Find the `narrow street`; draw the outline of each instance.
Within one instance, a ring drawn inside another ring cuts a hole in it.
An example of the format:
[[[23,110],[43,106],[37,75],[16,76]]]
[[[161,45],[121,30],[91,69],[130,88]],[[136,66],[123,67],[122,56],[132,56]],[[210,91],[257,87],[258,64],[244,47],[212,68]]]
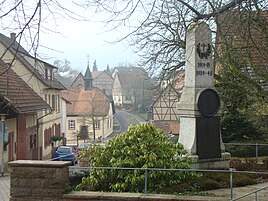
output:
[[[117,134],[121,134],[125,133],[130,125],[134,125],[142,123],[146,123],[146,121],[140,117],[136,115],[130,113],[126,111],[120,110],[116,110],[116,112],[114,115],[114,132],[110,135],[107,138],[107,140],[111,139]]]
[[[122,110],[117,110],[115,114],[115,118],[116,118],[120,126],[120,131],[119,133],[121,134],[127,131],[129,126],[132,125],[134,125],[142,123],[146,123],[146,121],[142,119],[142,118],[138,116]]]

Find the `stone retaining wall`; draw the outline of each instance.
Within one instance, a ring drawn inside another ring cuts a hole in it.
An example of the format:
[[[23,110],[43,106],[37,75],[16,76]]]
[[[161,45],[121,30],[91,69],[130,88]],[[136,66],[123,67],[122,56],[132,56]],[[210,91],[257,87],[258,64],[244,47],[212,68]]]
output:
[[[48,161],[26,160],[17,160],[9,163],[10,169],[10,201],[87,201],[157,201],[179,201],[184,200],[206,201],[211,200],[215,201],[220,199],[213,197],[182,196],[168,195],[147,195],[139,193],[120,193],[98,192],[80,192],[74,191],[70,192],[69,183],[69,168],[70,162],[56,161]]]
[[[10,201],[41,201],[46,200],[55,201],[59,201],[64,193],[68,192],[69,182],[69,172],[68,167],[70,164],[70,162],[44,161],[30,160],[17,160],[9,163],[10,169]]]

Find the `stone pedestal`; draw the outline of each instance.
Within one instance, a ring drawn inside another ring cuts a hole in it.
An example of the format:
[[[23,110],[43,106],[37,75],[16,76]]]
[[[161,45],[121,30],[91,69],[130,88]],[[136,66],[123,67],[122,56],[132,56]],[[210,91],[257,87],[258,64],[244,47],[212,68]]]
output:
[[[192,166],[190,166],[194,169],[228,169],[230,168],[230,164],[231,154],[227,152],[223,152],[222,154],[221,152],[221,156],[220,158],[206,159],[199,159],[198,155],[190,155],[189,157],[192,161]]]

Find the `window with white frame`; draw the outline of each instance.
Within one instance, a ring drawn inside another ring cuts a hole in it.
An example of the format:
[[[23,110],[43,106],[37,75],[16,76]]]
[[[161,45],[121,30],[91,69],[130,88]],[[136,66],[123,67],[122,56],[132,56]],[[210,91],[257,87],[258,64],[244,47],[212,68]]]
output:
[[[68,123],[68,129],[71,130],[75,130],[75,121],[73,120],[69,120]]]
[[[97,120],[95,122],[95,129],[100,129],[100,122],[101,121]]]

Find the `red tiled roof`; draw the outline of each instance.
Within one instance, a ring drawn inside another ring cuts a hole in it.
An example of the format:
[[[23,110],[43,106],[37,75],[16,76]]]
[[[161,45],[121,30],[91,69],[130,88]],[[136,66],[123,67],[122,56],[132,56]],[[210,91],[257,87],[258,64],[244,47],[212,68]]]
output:
[[[50,106],[32,89],[10,68],[1,60],[0,61],[0,93],[1,99],[4,99],[7,104],[11,107],[18,113],[27,113],[34,112],[50,108]],[[0,106],[1,110],[2,110],[3,105]]]
[[[103,92],[97,88],[93,86],[92,90],[86,90],[85,91],[83,87],[74,87],[62,92],[62,97],[72,103],[67,105],[67,115],[75,115],[79,116],[84,115],[105,116],[109,114],[108,113],[110,108],[110,102],[107,96],[103,94]]]
[[[161,129],[165,131],[165,132],[169,132],[173,134],[179,134],[180,132],[180,125],[179,121],[153,121],[153,124],[157,126],[156,127]]]

